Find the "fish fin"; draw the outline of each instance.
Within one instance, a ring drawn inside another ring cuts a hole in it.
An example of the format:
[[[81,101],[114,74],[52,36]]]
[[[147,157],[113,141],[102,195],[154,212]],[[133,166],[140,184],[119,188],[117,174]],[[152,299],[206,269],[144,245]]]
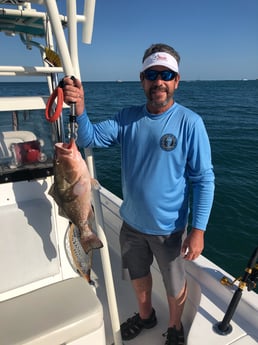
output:
[[[49,195],[53,197],[54,193],[55,195],[54,188],[54,184],[52,184],[48,192]]]
[[[54,183],[50,188],[48,194],[53,197],[53,198],[57,204],[58,206],[58,214],[63,217],[69,219],[69,218],[66,214],[62,207],[59,205],[61,205],[61,201],[57,193],[56,194],[55,185]]]
[[[91,229],[95,218],[95,215],[93,206],[92,205],[89,213],[88,218],[88,220],[87,221],[90,227]]]
[[[98,181],[98,180],[92,178],[91,181],[91,188],[96,190],[100,190],[101,187],[99,182]]]
[[[92,233],[88,236],[81,236],[81,237],[80,241],[83,248],[86,254],[88,254],[91,250],[95,249],[99,249],[103,247],[103,244],[97,236],[93,233]]]
[[[59,206],[58,209],[58,214],[62,217],[69,219],[69,218],[65,212],[62,207]]]
[[[55,184],[52,184],[52,185],[49,190],[48,194],[52,197],[59,207],[60,203],[60,199],[56,190],[56,188]]]

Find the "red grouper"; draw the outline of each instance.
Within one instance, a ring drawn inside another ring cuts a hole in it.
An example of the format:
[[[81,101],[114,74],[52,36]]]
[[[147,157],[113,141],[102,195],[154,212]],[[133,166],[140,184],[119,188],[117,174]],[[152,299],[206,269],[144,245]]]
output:
[[[88,253],[93,249],[97,249],[104,246],[97,236],[93,233],[90,225],[94,216],[91,201],[91,191],[92,185],[96,185],[97,181],[92,179],[89,172],[85,161],[78,150],[74,139],[71,139],[70,143],[55,143],[55,149],[54,172],[54,183],[50,189],[49,193],[55,200],[59,207],[59,214],[69,219],[80,230],[80,242],[85,252]]]

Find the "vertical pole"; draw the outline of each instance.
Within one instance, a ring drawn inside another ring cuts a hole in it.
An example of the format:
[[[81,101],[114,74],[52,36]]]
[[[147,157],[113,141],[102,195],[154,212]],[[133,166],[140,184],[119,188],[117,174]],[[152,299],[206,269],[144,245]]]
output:
[[[66,41],[59,15],[58,7],[57,6],[56,1],[50,0],[44,0],[51,23],[52,28],[54,33],[60,54],[65,74],[65,75],[70,76],[74,75],[74,70],[69,52],[66,42]]]
[[[79,72],[77,50],[78,52],[77,45],[73,45],[72,41],[76,39],[77,43],[77,29],[74,27],[77,23],[76,18],[76,7],[75,0],[67,0],[67,4],[69,19],[71,19],[70,26],[70,50],[74,50],[76,47],[76,54],[71,59],[71,55],[67,46],[65,37],[61,23],[59,19],[59,14],[56,2],[52,0],[44,0],[48,13],[60,53],[65,74],[68,76],[74,76],[75,72],[77,73],[77,77],[80,77]],[[97,232],[100,239],[103,242],[104,246],[101,250],[101,256],[107,294],[114,340],[114,345],[122,345],[119,320],[113,279],[107,242],[104,230],[104,224],[99,191],[97,190],[93,192],[93,201],[95,213]],[[87,162],[92,177],[95,177],[95,171],[93,158],[91,150],[89,150],[87,156]],[[95,3],[93,0],[92,3],[95,8]],[[76,66],[77,70],[73,67]],[[94,12],[90,15],[94,14]]]
[[[99,238],[103,244],[103,248],[100,249],[101,258],[104,276],[106,287],[106,291],[108,300],[109,310],[110,315],[113,334],[114,341],[114,345],[123,345],[120,330],[120,324],[114,285],[109,253],[107,240],[104,231],[104,223],[99,190],[93,190],[93,197],[94,211],[96,220],[96,224],[97,232]],[[92,150],[86,149],[85,152],[88,158],[88,161],[91,162],[89,168],[91,176],[95,176],[95,168],[93,160]]]

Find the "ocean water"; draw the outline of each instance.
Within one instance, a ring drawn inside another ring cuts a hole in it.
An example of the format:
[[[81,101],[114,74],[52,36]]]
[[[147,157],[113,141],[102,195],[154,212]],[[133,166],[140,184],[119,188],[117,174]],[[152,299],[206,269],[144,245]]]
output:
[[[175,100],[200,114],[204,121],[210,138],[216,182],[216,187],[214,203],[209,223],[205,237],[205,248],[203,254],[237,278],[241,276],[253,251],[258,245],[258,182],[257,178],[258,170],[258,80],[254,81],[198,81],[188,82],[182,81],[175,95]],[[145,97],[139,82],[88,82],[84,83],[87,111],[93,123],[112,117],[121,107],[145,103]],[[118,146],[107,149],[94,149],[94,154],[98,180],[102,185],[121,197],[120,168],[120,150]],[[40,94],[45,93],[45,86],[40,83],[0,83],[0,96],[17,94],[21,95]],[[0,119],[2,124],[4,119]]]

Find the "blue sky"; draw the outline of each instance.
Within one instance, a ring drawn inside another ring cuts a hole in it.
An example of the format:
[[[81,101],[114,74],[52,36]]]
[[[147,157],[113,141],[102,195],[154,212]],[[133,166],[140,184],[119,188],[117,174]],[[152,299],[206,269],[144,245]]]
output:
[[[126,81],[138,80],[142,56],[146,48],[152,43],[163,42],[173,46],[181,55],[180,71],[182,80],[232,80],[245,78],[252,79],[258,78],[258,0],[253,0],[156,0],[96,0],[95,19],[92,45],[79,44],[81,75],[83,81],[106,81],[120,79]],[[9,48],[7,39],[5,45],[6,59],[1,53],[0,64],[9,64],[15,55],[15,49]],[[27,52],[19,57],[21,62],[28,65],[31,58]],[[79,10],[84,2],[79,0]],[[59,5],[66,2],[63,0],[58,0]],[[35,50],[32,55],[39,53]]]

